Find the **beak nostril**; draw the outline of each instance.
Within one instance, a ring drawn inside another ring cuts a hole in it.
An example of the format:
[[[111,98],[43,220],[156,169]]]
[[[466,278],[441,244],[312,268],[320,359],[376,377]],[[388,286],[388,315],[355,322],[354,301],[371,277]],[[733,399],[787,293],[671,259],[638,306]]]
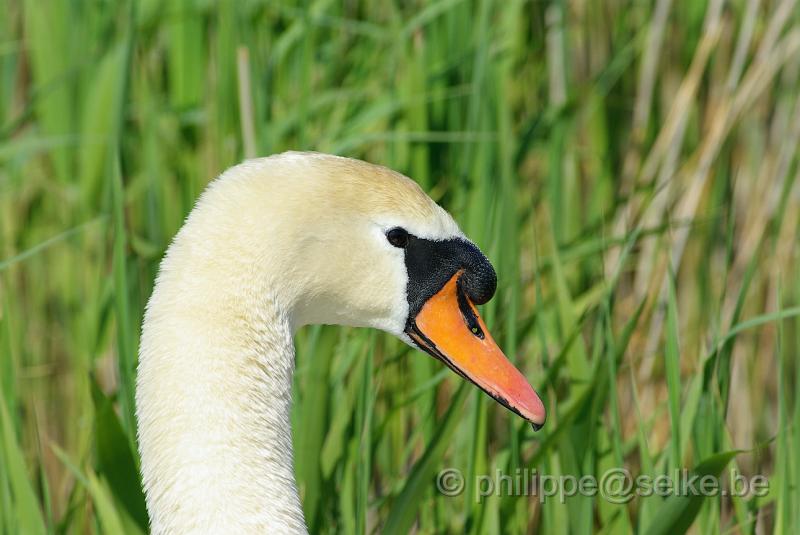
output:
[[[473,335],[480,339],[484,339],[485,335],[482,329],[472,306],[470,303],[462,285],[463,275],[457,279],[457,291],[456,289],[458,305],[462,316],[468,328]]]

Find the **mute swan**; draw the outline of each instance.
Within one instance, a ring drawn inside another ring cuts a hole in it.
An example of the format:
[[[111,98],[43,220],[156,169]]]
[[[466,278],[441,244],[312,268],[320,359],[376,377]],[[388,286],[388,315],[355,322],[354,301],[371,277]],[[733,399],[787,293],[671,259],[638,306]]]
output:
[[[301,325],[336,324],[379,328],[430,354],[538,428],[545,421],[544,405],[520,372],[511,365],[494,342],[473,304],[482,304],[492,297],[497,282],[493,267],[477,247],[467,240],[452,218],[408,178],[389,169],[346,158],[315,153],[292,152],[245,162],[226,171],[206,189],[167,251],[145,313],[139,359],[136,398],[141,469],[153,534],[226,533],[306,533],[306,529],[294,477],[290,411],[294,351],[292,335]]]

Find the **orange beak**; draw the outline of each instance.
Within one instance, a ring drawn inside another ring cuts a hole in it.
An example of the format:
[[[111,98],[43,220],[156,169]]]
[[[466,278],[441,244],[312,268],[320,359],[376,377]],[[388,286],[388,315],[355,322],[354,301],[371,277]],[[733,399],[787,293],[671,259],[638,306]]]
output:
[[[446,364],[457,373],[475,384],[494,399],[532,424],[535,431],[545,423],[546,413],[542,401],[522,374],[508,360],[492,338],[477,310],[460,286],[460,270],[435,294],[425,303],[406,331],[419,347]]]

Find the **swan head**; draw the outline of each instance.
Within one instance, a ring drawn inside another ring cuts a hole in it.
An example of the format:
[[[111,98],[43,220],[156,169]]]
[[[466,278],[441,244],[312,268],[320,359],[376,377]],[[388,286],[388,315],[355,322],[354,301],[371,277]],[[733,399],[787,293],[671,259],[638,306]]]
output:
[[[426,195],[414,181],[389,169],[356,160],[323,154],[291,152],[246,162],[227,171],[206,190],[189,220],[201,218],[194,213],[217,212],[203,220],[216,222],[204,239],[232,251],[259,287],[278,290],[263,296],[285,310],[293,329],[310,324],[333,324],[379,328],[436,358],[537,428],[544,424],[545,410],[542,401],[521,373],[509,362],[492,338],[476,307],[489,301],[495,293],[497,276],[489,260],[461,231],[451,216]]]

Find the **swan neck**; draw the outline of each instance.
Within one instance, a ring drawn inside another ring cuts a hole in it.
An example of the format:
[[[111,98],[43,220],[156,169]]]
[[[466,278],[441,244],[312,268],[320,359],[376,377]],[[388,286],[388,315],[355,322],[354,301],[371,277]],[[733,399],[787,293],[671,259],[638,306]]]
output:
[[[280,298],[267,286],[253,288],[249,272],[230,273],[223,279],[206,280],[190,265],[177,262],[173,254],[164,264],[146,314],[143,330],[137,389],[137,409],[142,472],[153,533],[305,533],[306,529],[294,476],[290,414],[294,354],[291,317],[280,304]],[[250,280],[248,287],[234,281]]]

